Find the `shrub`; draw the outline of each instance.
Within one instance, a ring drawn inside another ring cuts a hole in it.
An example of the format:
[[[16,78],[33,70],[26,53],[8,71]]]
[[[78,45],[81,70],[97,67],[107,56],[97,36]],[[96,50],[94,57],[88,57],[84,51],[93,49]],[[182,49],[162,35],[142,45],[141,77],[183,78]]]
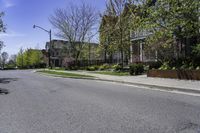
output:
[[[144,70],[146,73],[149,69],[149,65],[144,65]]]
[[[170,70],[172,68],[170,67],[168,62],[164,62],[163,65],[158,69],[161,70]]]
[[[96,69],[94,70],[98,70],[99,68],[99,66],[97,65],[92,66]]]
[[[144,68],[143,64],[131,64],[129,67],[130,76],[131,75],[139,75],[143,73],[144,72]]]
[[[159,69],[161,66],[162,65],[161,62],[150,62],[148,63],[150,71],[152,69]]]
[[[115,64],[117,65],[113,65],[112,68],[114,71],[121,71],[123,69],[121,64]]]
[[[64,69],[66,70],[79,70],[79,67],[77,66],[69,66]]]
[[[90,66],[85,69],[88,71],[95,71],[96,70],[94,66]]]
[[[111,67],[107,64],[104,64],[100,66],[99,69],[100,70],[106,70],[110,68]]]

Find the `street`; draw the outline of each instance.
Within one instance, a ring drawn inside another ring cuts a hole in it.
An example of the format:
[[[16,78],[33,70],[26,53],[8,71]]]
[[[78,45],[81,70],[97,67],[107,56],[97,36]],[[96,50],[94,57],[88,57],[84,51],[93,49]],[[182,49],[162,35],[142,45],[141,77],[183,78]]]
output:
[[[15,71],[0,71],[0,89],[3,90],[0,94],[0,133],[200,133],[200,97],[188,95],[171,93],[148,89],[146,89],[115,83],[105,82],[93,80],[58,78],[47,76],[32,72],[31,70],[17,70]]]

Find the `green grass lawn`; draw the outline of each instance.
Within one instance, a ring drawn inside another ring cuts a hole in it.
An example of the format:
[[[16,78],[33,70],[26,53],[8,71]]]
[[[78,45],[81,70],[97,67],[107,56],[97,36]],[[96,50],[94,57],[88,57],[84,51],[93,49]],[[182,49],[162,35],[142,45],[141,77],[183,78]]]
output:
[[[93,73],[100,74],[108,75],[119,76],[127,76],[131,75],[127,72],[121,72],[107,71],[97,71],[99,72],[95,72]]]
[[[42,70],[37,72],[48,74],[57,76],[67,78],[92,78],[90,79],[95,78],[93,76],[78,74],[71,73],[59,72],[46,70]]]

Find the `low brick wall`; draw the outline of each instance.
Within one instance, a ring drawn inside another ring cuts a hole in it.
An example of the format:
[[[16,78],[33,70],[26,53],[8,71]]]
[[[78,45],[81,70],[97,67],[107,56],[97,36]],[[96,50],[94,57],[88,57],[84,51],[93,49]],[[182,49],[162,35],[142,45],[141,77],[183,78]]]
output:
[[[147,72],[147,76],[150,77],[168,78],[179,79],[195,80],[200,80],[200,70],[150,70]]]

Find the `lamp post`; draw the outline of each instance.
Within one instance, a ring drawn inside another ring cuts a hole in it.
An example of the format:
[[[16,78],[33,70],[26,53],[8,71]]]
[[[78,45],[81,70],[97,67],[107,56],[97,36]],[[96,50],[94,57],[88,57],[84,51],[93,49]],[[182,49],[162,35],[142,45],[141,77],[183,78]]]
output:
[[[49,35],[49,39],[50,39],[48,52],[49,60],[49,66],[52,70],[51,59],[50,60],[51,57],[50,51],[51,45],[51,38],[52,40],[51,36],[52,38],[51,32],[51,28],[49,31],[39,26],[35,25],[33,25],[33,28],[38,28],[48,33]]]

